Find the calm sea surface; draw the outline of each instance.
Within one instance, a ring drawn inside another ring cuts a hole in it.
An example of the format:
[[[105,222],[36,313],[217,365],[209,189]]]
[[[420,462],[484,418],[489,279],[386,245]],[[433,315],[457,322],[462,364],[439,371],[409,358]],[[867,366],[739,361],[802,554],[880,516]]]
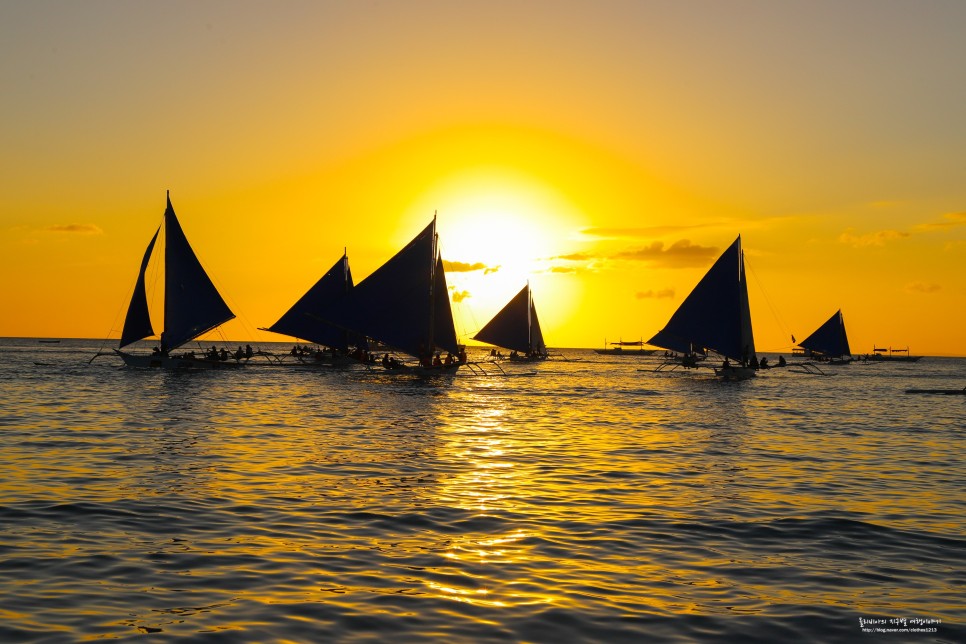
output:
[[[966,359],[926,358],[915,364],[860,364],[830,369],[831,378],[774,371],[744,383],[721,383],[701,374],[654,374],[652,359],[603,357],[586,350],[562,350],[568,360],[505,367],[509,377],[422,379],[351,369],[256,368],[190,373],[124,370],[110,357],[87,364],[100,341],[0,339],[0,641],[70,642],[90,639],[209,641],[513,641],[546,642],[581,641],[966,641],[966,396],[906,395],[905,388],[962,388],[966,383]],[[862,633],[861,620],[887,620],[865,628],[928,628],[936,632]]]

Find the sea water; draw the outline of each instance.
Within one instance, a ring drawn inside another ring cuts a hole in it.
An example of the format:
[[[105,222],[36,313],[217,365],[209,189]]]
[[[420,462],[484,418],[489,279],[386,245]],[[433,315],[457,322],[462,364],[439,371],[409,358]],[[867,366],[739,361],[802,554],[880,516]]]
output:
[[[258,357],[250,368],[201,372],[142,371],[119,368],[116,358],[89,359],[102,344],[95,341],[0,339],[0,642],[48,642],[156,637],[193,641],[529,641],[863,641],[892,629],[891,641],[966,641],[966,466],[963,459],[966,396],[906,395],[906,388],[962,388],[966,383],[966,360],[928,357],[917,363],[877,363],[824,368],[827,377],[772,370],[746,382],[718,382],[706,371],[655,373],[656,359],[600,356],[589,350],[565,350],[545,363],[489,365],[495,376],[411,377],[361,369],[274,367]],[[284,353],[292,345],[258,346]]]

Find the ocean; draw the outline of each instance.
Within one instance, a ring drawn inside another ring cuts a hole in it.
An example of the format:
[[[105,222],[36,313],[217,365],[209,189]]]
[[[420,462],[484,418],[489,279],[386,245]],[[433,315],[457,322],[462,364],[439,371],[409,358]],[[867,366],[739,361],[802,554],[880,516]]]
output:
[[[425,379],[360,369],[255,367],[192,373],[126,370],[113,357],[87,362],[106,343],[93,340],[0,339],[0,642],[142,641],[146,637],[192,642],[423,642],[966,641],[966,396],[909,395],[906,388],[962,388],[966,383],[966,359],[927,357],[917,363],[877,363],[825,368],[827,377],[772,370],[746,382],[720,382],[700,372],[654,373],[654,358],[600,356],[577,348],[541,364],[502,364],[507,376]],[[284,353],[291,343],[257,346]]]

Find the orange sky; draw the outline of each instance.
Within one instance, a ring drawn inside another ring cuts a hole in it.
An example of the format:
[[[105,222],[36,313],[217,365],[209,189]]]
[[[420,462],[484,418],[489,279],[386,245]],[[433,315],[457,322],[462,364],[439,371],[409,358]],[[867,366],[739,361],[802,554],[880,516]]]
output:
[[[925,354],[966,355],[966,176],[966,37],[966,5],[956,2],[701,2],[347,3],[335,2],[3,3],[0,7],[2,170],[0,174],[0,336],[117,337],[143,250],[160,221],[167,188],[187,236],[240,319],[225,326],[224,336],[245,339],[275,321],[346,249],[358,282],[426,225],[435,210],[460,333],[471,336],[529,279],[549,346],[600,346],[607,340],[647,338],[659,330],[715,258],[740,232],[746,252],[756,343],[762,350],[789,350],[791,333],[800,340],[841,307],[855,353],[890,345]]]

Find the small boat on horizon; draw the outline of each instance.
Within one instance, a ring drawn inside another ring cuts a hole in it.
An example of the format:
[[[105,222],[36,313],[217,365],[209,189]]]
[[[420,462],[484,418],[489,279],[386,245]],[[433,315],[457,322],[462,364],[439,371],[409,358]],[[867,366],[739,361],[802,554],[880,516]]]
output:
[[[645,344],[643,340],[635,341],[626,341],[610,342],[610,347],[606,346],[608,345],[605,338],[605,347],[601,349],[594,349],[595,353],[601,355],[624,356],[649,356],[656,353],[659,349],[644,348]]]
[[[530,362],[546,360],[549,356],[533,300],[529,281],[472,339],[512,351],[509,356],[510,361]]]
[[[679,358],[665,363],[657,368],[682,366],[688,368],[698,367],[708,352],[713,352],[724,358],[721,366],[714,369],[716,375],[725,380],[744,380],[754,377],[759,367],[757,360],[753,335],[740,234],[733,243],[716,261],[674,313],[664,328],[646,343],[683,355]]]
[[[861,359],[865,361],[882,361],[905,362],[918,362],[923,356],[915,356],[910,354],[908,347],[904,348],[880,348],[874,346],[873,353],[864,355]]]

